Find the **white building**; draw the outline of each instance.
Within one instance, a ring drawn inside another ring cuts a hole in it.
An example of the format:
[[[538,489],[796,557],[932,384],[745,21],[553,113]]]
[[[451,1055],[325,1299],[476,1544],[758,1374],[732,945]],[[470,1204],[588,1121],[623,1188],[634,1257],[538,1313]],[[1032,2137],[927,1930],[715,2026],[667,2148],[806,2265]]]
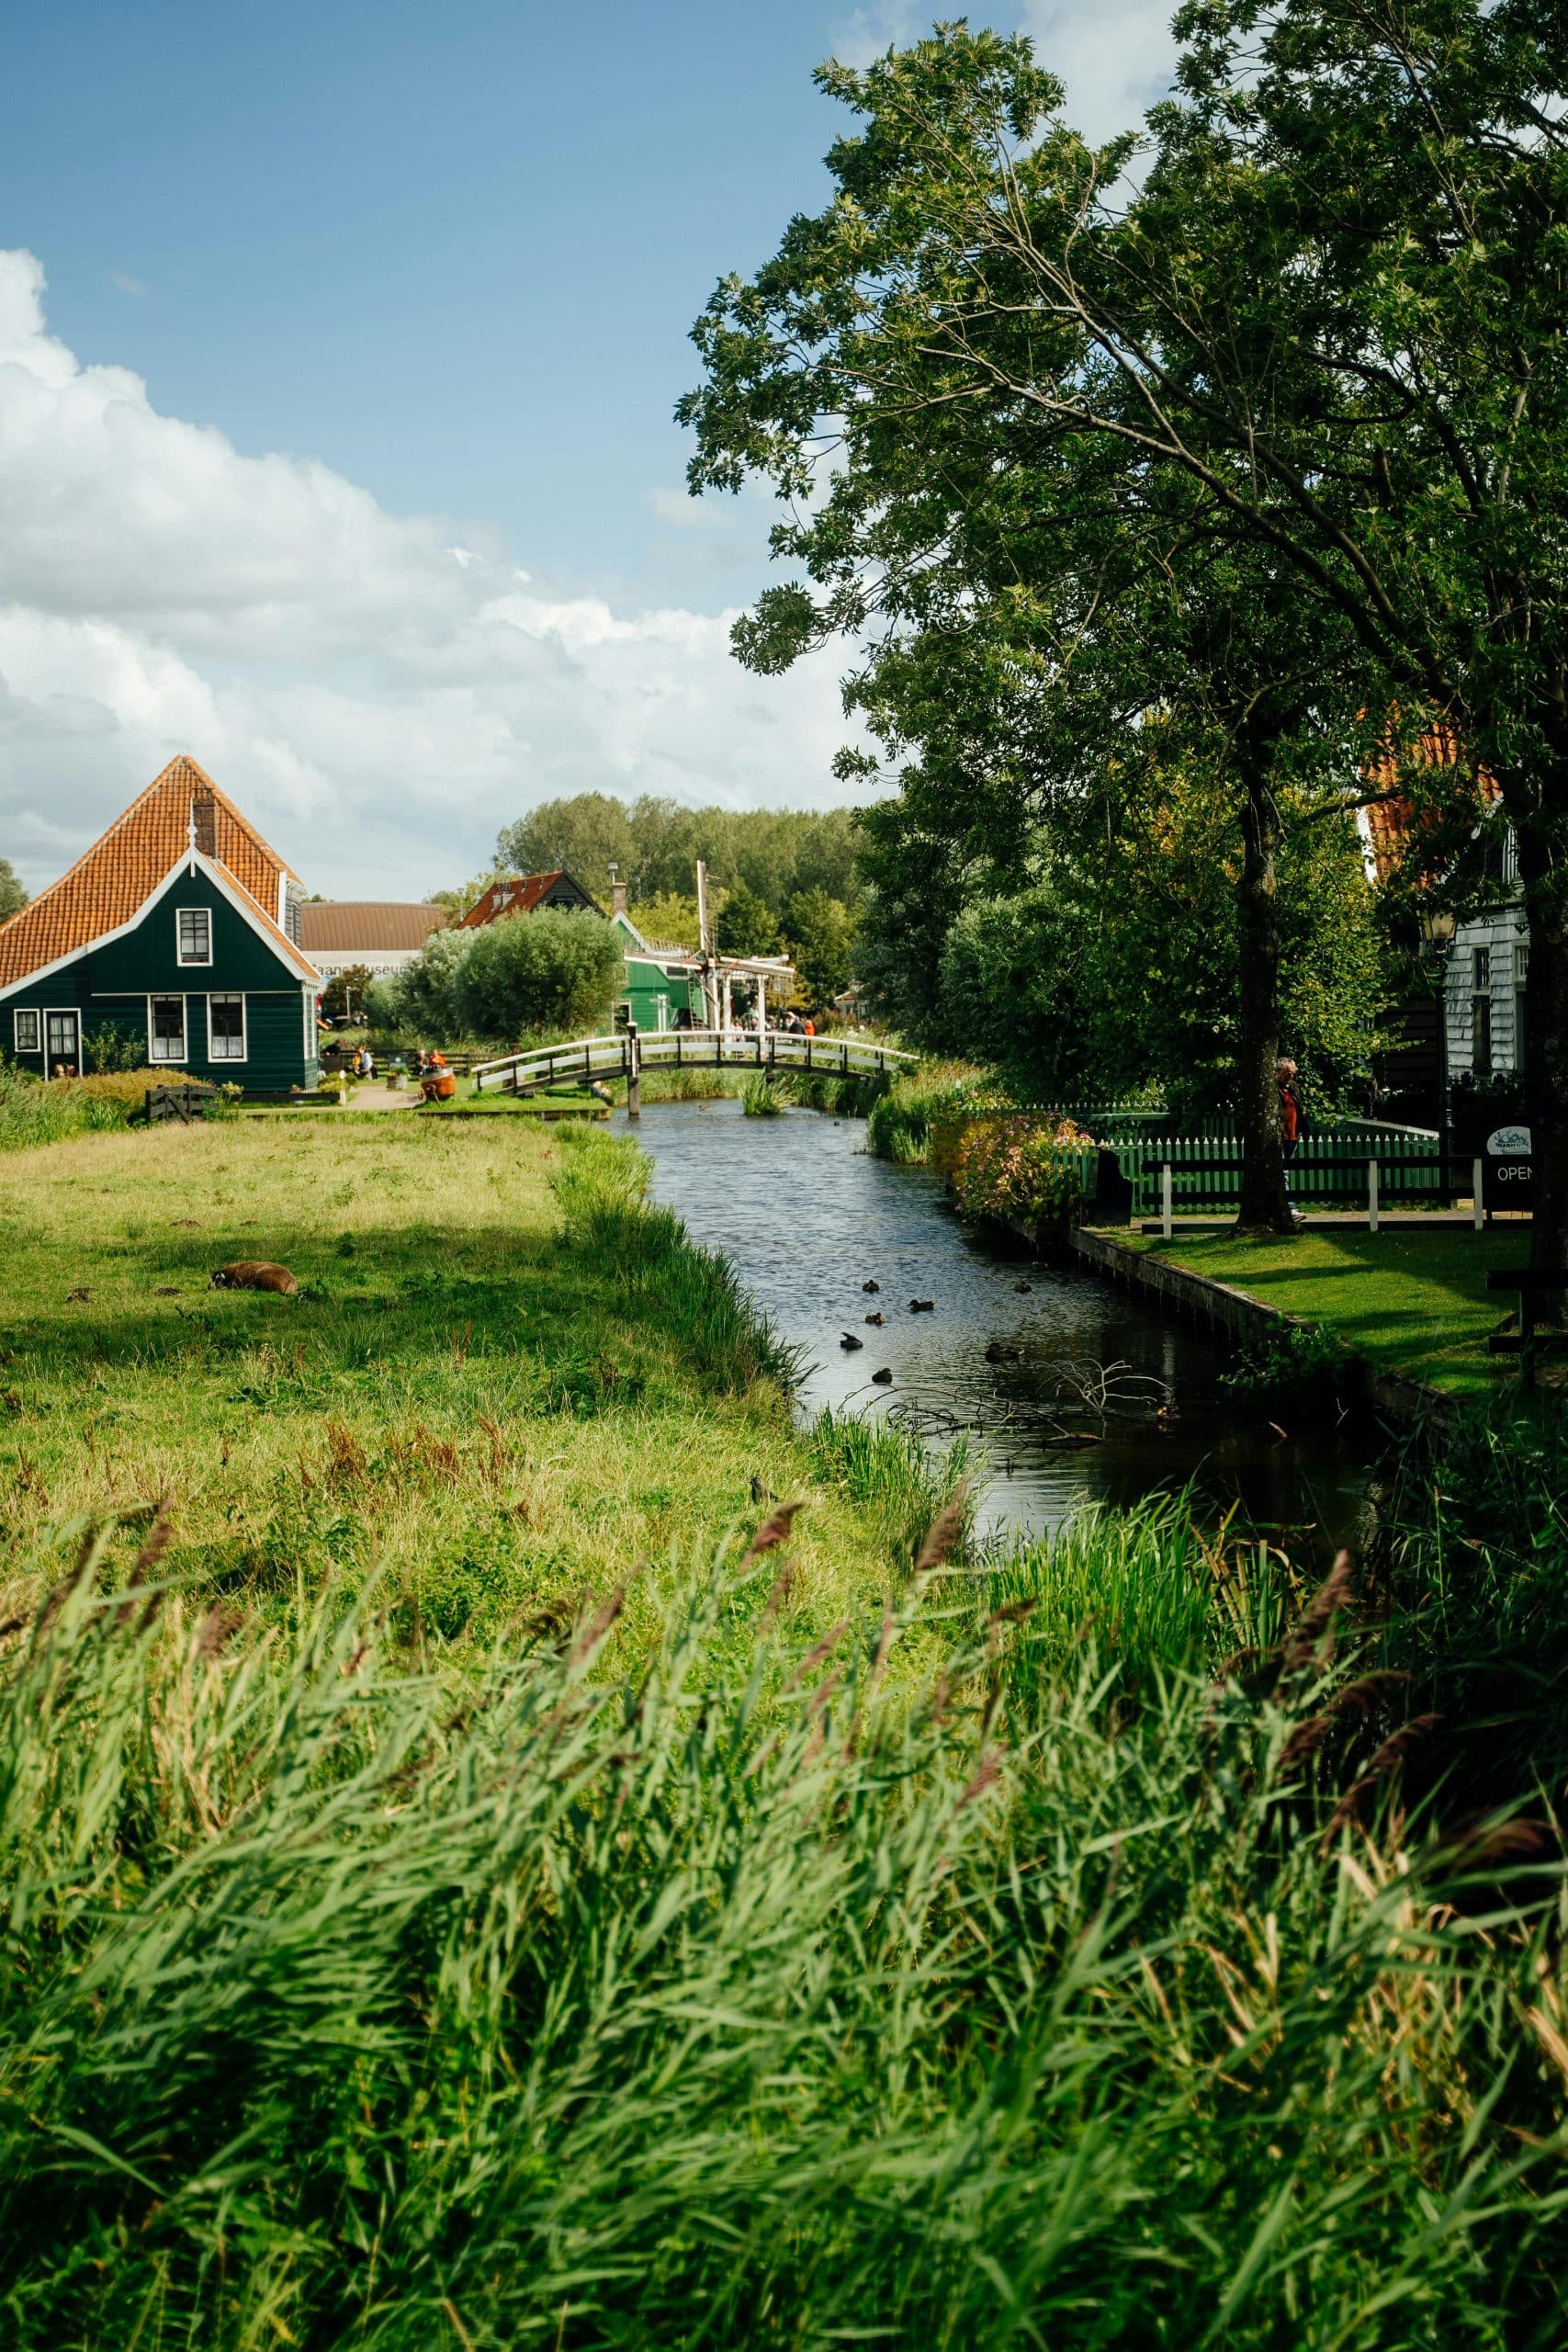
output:
[[[300,944],[311,962],[328,978],[354,967],[367,968],[378,978],[395,976],[416,959],[432,932],[447,927],[449,918],[443,908],[421,903],[306,901],[300,908]]]
[[[1517,850],[1511,831],[1506,831],[1503,852],[1502,886],[1497,905],[1458,923],[1445,969],[1444,1001],[1447,1065],[1450,1081],[1469,1074],[1477,1079],[1523,1069],[1523,999],[1529,955],[1529,932],[1517,875]]]

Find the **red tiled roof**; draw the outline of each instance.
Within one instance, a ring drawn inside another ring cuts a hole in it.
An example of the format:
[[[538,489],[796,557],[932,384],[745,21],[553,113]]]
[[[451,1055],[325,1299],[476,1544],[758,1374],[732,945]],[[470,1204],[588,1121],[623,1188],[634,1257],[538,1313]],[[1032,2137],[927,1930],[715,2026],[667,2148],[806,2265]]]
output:
[[[460,927],[479,927],[507,915],[531,912],[556,885],[566,879],[581,890],[581,887],[564,868],[524,877],[513,876],[493,883],[461,918]],[[595,905],[590,893],[582,892],[590,906]]]
[[[1389,798],[1367,802],[1363,809],[1367,839],[1378,880],[1386,882],[1403,864],[1413,830],[1431,833],[1437,819],[1430,809],[1418,809],[1414,799],[1397,788],[1412,765],[1425,769],[1457,768],[1464,764],[1460,738],[1447,723],[1439,720],[1424,729],[1416,741],[1413,754],[1403,759],[1396,744],[1390,743],[1363,769],[1363,780],[1368,786],[1389,793]],[[1495,780],[1485,769],[1473,772],[1477,800],[1483,811],[1498,798]]]
[[[307,954],[419,950],[431,933],[446,926],[449,919],[445,909],[428,904],[400,902],[305,902],[300,909],[301,945]]]
[[[0,928],[0,989],[80,950],[128,922],[188,850],[194,808],[203,853],[222,865],[269,937],[306,976],[316,977],[275,920],[281,876],[293,873],[194,760],[179,754],[68,872]]]

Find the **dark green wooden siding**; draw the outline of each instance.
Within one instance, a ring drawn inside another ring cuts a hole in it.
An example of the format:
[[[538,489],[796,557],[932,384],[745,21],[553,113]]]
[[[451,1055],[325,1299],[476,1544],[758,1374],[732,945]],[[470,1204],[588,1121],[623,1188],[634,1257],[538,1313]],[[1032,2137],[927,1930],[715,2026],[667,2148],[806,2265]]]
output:
[[[80,1016],[84,1045],[104,1028],[136,1045],[139,1059],[146,1059],[150,997],[183,996],[186,1000],[186,1055],[177,1066],[191,1075],[268,1093],[316,1083],[314,997],[291,967],[203,873],[176,876],[133,932],[83,954],[48,978],[21,983],[0,999],[0,1050],[13,1054],[14,1011],[31,1008],[40,1013],[40,1037],[47,1041],[46,1012],[73,1009]],[[245,998],[246,1049],[243,1059],[209,1059],[208,994],[241,994]],[[180,966],[176,950],[177,910],[205,907],[211,920],[212,962],[207,966]],[[21,1066],[43,1073],[47,1052],[16,1056]]]

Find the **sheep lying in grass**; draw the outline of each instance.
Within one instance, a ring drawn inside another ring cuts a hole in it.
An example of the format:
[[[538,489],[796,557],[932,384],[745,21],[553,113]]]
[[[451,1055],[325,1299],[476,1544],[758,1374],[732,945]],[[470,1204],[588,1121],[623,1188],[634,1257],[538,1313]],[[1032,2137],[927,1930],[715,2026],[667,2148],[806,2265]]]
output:
[[[264,1261],[240,1261],[215,1270],[210,1278],[212,1286],[221,1289],[240,1289],[287,1294],[298,1293],[299,1285],[297,1278],[286,1266]]]

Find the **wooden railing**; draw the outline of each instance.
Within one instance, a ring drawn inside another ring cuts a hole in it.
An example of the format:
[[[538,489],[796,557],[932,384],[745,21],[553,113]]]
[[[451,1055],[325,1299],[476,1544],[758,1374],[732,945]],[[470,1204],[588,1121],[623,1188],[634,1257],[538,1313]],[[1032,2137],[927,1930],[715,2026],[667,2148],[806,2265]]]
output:
[[[523,1093],[623,1077],[634,1087],[647,1069],[724,1067],[752,1069],[765,1073],[796,1070],[842,1076],[892,1076],[915,1066],[919,1057],[868,1039],[733,1029],[619,1033],[537,1048],[473,1065],[474,1090]]]

